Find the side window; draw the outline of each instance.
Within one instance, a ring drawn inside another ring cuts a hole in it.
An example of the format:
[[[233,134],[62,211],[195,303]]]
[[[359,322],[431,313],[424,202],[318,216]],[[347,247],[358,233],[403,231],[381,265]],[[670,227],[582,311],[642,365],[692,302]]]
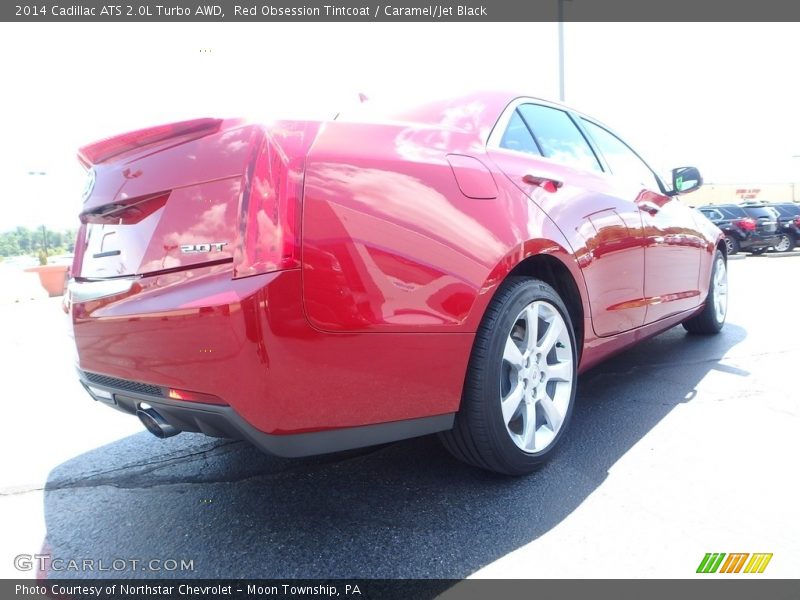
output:
[[[589,170],[603,171],[589,144],[571,118],[565,111],[540,105],[524,104],[518,109],[534,136],[544,156],[561,163]]]
[[[709,219],[713,221],[719,220],[723,220],[722,214],[715,210],[711,209],[702,209],[701,212]]]
[[[723,214],[726,218],[739,219],[743,218],[747,218],[747,214],[742,208],[736,207],[725,207],[719,209]]]
[[[617,137],[603,128],[582,118],[583,123],[614,174],[635,183],[644,185],[653,191],[662,191],[657,178],[651,170],[633,150]]]
[[[503,136],[500,142],[500,147],[507,149],[528,153],[541,156],[541,153],[527,126],[521,117],[518,111],[514,111]]]

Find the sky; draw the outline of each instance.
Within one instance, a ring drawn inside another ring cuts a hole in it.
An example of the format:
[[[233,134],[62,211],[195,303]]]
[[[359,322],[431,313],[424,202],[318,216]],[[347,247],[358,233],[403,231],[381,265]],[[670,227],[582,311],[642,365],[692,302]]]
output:
[[[75,227],[85,175],[74,156],[81,145],[133,129],[197,117],[332,117],[363,93],[372,98],[390,98],[426,89],[434,93],[493,88],[511,89],[558,101],[558,26],[554,23],[103,23],[1,23],[0,32],[0,71],[3,132],[0,138],[0,175],[4,184],[0,202],[0,232],[19,226]],[[800,24],[628,23],[565,23],[565,103],[604,122],[617,131],[652,164],[661,168],[696,165],[709,183],[758,183],[800,181],[800,80],[798,76]]]

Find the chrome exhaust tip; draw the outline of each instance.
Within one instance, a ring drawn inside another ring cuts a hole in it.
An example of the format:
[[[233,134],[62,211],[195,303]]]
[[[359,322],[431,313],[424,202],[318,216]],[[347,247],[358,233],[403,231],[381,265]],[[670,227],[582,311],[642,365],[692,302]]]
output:
[[[180,430],[171,425],[153,408],[145,404],[141,404],[137,410],[136,415],[147,430],[156,437],[163,439],[171,437],[180,433]]]

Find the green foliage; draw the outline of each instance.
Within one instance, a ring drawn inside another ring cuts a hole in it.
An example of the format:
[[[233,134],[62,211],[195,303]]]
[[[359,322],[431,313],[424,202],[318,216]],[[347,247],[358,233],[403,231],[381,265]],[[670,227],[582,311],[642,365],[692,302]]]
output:
[[[46,256],[74,252],[76,230],[53,231],[47,228],[44,232],[42,228],[33,229],[18,226],[15,230],[0,233],[0,257],[4,257],[24,255],[35,255],[39,257],[41,263],[41,255],[45,250],[45,236],[47,249]]]

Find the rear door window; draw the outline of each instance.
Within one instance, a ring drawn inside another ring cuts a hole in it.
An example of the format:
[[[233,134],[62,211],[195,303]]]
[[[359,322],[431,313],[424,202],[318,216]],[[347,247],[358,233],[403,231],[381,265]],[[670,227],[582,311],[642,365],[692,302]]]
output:
[[[591,147],[568,113],[559,109],[533,104],[522,104],[518,110],[534,137],[544,156],[563,164],[588,170],[603,171],[601,166]]]

